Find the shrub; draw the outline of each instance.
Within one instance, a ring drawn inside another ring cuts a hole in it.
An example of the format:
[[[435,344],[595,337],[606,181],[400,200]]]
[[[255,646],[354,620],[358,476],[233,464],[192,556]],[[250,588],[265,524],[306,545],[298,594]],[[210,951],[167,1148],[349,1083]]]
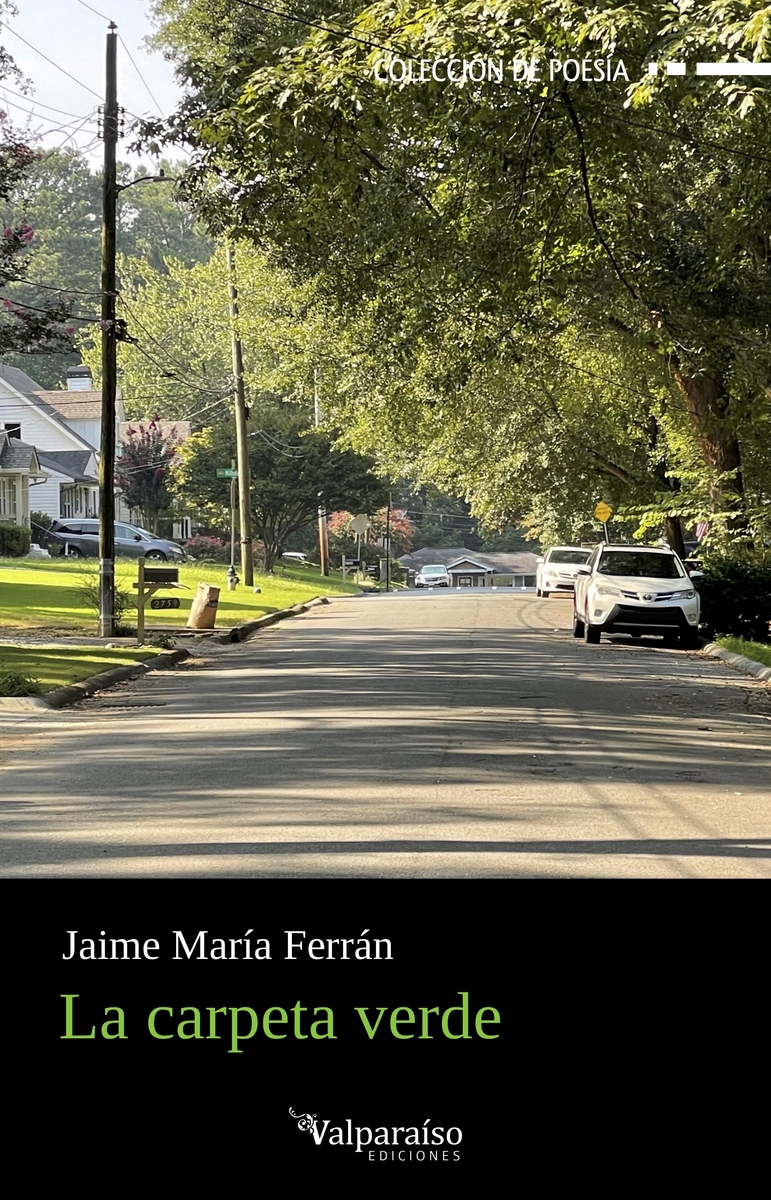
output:
[[[47,548],[50,541],[56,542],[56,539],[49,538],[48,532],[53,522],[53,518],[48,514],[41,512],[34,511],[30,513],[31,535],[31,541],[41,546],[41,548]]]
[[[704,633],[711,637],[732,636],[751,641],[766,643],[770,641],[769,626],[771,619],[771,569],[745,563],[714,558],[704,564],[704,578],[695,582],[701,597],[701,621]]]
[[[22,557],[29,553],[31,538],[30,530],[26,527],[13,524],[0,524],[0,557]]]
[[[122,619],[127,611],[137,608],[137,599],[135,595],[119,586],[116,581],[114,592],[114,630],[115,636],[128,636],[134,631],[125,625]],[[94,609],[98,619],[100,611],[100,589],[98,573],[82,573],[78,594],[88,606]]]
[[[0,696],[9,697],[14,697],[40,695],[43,689],[39,681],[23,673],[17,672],[7,672],[0,675]]]
[[[198,534],[186,542],[184,547],[189,556],[197,560],[208,560],[216,562],[230,561],[230,545],[217,537]]]

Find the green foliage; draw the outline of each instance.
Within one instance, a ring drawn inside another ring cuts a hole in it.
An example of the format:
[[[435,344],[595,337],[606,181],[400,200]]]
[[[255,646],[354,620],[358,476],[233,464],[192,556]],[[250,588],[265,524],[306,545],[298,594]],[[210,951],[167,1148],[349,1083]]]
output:
[[[759,567],[750,563],[710,557],[703,566],[705,577],[697,582],[702,605],[701,622],[704,629],[711,637],[731,636],[764,643],[770,642],[769,625],[771,618],[771,569]]]
[[[650,523],[654,509],[671,525],[696,513],[717,520],[735,537],[771,493],[767,424],[771,381],[768,197],[771,185],[767,82],[680,80],[646,74],[650,59],[766,54],[769,16],[747,2],[673,6],[658,0],[598,7],[565,0],[527,5],[518,0],[358,3],[316,6],[313,25],[211,0],[158,0],[159,38],[189,85],[172,133],[193,140],[197,153],[182,185],[210,226],[254,241],[333,300],[358,351],[342,362],[332,415],[354,447],[378,454],[387,470],[458,493],[492,526],[527,512],[534,531],[576,530],[586,525],[597,499]],[[418,59],[466,55],[510,59],[623,56],[630,77],[608,84],[451,86],[434,82],[393,87],[374,82],[375,61],[394,52]],[[356,38],[336,37],[340,25],[356,27]]]
[[[85,316],[99,317],[100,237],[102,214],[101,174],[93,172],[86,158],[79,151],[66,148],[33,157],[29,170],[4,197],[3,218],[5,225],[27,220],[34,233],[29,245],[32,256],[23,273],[26,282],[17,282],[3,290],[17,302],[36,306],[65,298],[65,307]],[[198,229],[191,209],[178,201],[172,182],[164,184],[144,183],[130,188],[120,195],[118,206],[118,248],[126,255],[145,257],[156,271],[164,272],[170,256],[187,265],[207,259],[213,249],[211,241]],[[61,387],[67,366],[80,360],[68,337],[61,346],[48,345],[31,368],[27,353],[6,354],[5,361],[32,374],[47,389]],[[126,184],[134,178],[158,174],[158,169],[141,165],[132,170],[119,165],[119,183]],[[94,341],[94,325],[75,321],[84,340]],[[171,180],[175,175],[175,164],[165,160],[162,166]],[[52,286],[63,289],[58,297],[47,289]]]
[[[0,557],[22,557],[28,554],[31,541],[31,533],[28,528],[13,524],[0,524]]]
[[[290,405],[263,404],[250,421],[249,451],[253,532],[264,544],[264,570],[270,571],[292,533],[315,521],[320,504],[330,510],[345,508],[366,511],[383,502],[387,488],[373,473],[374,461],[349,450],[336,449],[329,433],[309,427],[308,419]],[[171,469],[180,503],[193,512],[208,515],[214,526],[224,530],[229,526],[230,481],[216,478],[217,468],[229,465],[236,455],[232,424],[210,427],[194,435],[180,447],[178,458]]]
[[[123,586],[116,580],[114,592],[114,604],[115,632],[116,636],[122,636],[130,630],[124,625],[123,618],[128,612],[137,608],[137,595]],[[94,612],[98,621],[100,610],[100,586],[98,572],[82,572],[77,590],[77,594],[80,600]]]
[[[7,697],[16,697],[40,695],[43,689],[39,681],[24,673],[18,672],[5,672],[0,674],[0,696]]]

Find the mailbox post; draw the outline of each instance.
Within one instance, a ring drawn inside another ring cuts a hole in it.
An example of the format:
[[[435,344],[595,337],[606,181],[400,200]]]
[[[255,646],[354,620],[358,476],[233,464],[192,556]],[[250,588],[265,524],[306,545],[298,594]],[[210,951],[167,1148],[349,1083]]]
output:
[[[143,645],[145,637],[145,602],[160,589],[175,588],[187,590],[185,585],[178,583],[178,567],[147,567],[144,556],[138,559],[138,579],[132,586],[138,590],[137,607],[137,645]],[[151,607],[180,608],[180,598],[170,597],[157,601],[151,600]]]

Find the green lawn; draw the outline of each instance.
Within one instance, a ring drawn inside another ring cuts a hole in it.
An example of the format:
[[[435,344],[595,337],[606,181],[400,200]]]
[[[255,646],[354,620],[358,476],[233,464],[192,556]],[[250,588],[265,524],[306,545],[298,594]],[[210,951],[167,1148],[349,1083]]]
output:
[[[771,667],[771,644],[760,643],[733,637],[717,638],[718,645],[722,648],[764,665]]]
[[[20,646],[0,645],[0,695],[2,695],[2,677],[9,673],[26,675],[38,681],[45,691],[79,681],[117,666],[126,665],[158,654],[158,649],[106,649],[102,647],[76,646]]]
[[[85,578],[96,579],[97,565],[95,560],[34,560],[0,559],[0,633],[14,629],[47,629],[52,631],[96,633],[97,614],[78,593]],[[327,579],[310,569],[292,566],[281,570],[276,576],[255,576],[255,584],[262,589],[258,594],[240,584],[235,594],[227,591],[226,565],[186,565],[180,567],[179,578],[190,590],[160,591],[158,596],[177,596],[182,601],[178,610],[146,610],[146,623],[149,629],[154,625],[186,625],[192,596],[199,581],[221,587],[216,625],[222,629],[321,595],[329,595],[358,592],[358,586],[343,583],[339,575]],[[137,577],[136,561],[121,559],[116,564],[117,585],[135,596],[131,584]],[[136,617],[130,612],[125,621],[133,625]]]

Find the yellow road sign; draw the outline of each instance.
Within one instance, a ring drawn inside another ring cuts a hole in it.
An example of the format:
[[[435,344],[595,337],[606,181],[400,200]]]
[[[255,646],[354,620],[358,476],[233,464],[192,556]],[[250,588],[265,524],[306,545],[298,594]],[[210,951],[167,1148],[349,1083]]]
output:
[[[605,502],[599,502],[594,511],[594,515],[596,519],[603,523],[607,522],[612,515],[612,510]]]

